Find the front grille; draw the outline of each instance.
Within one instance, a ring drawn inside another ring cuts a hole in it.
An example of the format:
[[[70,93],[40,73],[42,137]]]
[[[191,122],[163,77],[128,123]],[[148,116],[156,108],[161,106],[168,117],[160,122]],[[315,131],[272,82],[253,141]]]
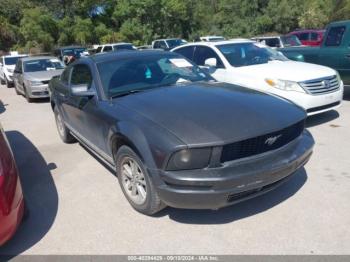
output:
[[[248,139],[230,144],[223,146],[221,157],[221,162],[231,161],[252,156],[264,153],[273,150],[277,149],[287,144],[295,139],[300,136],[304,129],[304,120],[293,125],[281,130],[271,133]]]
[[[306,91],[313,95],[319,95],[333,92],[339,89],[340,88],[340,84],[338,80],[337,76],[332,76],[328,77],[317,79],[307,81],[299,83]]]
[[[47,81],[40,81],[44,84],[48,84],[50,80],[45,80]]]

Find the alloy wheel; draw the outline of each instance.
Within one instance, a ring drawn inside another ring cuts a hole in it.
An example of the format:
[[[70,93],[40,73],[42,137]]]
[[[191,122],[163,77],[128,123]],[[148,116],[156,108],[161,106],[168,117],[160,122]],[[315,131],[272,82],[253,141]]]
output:
[[[122,162],[121,167],[122,185],[126,193],[131,201],[138,205],[141,205],[145,203],[147,195],[147,186],[143,172],[138,163],[133,159],[129,157],[125,157]]]

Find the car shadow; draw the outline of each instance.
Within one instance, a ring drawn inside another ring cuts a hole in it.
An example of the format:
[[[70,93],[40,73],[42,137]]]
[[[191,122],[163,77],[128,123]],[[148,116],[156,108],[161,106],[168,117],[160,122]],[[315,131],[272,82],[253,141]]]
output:
[[[36,98],[34,99],[33,99],[31,103],[35,103],[38,104],[42,103],[46,103],[50,102],[50,98]]]
[[[281,203],[296,194],[299,190],[307,181],[307,175],[305,169],[303,168],[296,173],[288,181],[277,188],[263,195],[237,204],[232,206],[217,210],[195,210],[177,209],[168,207],[154,216],[159,217],[168,216],[170,219],[180,223],[189,224],[224,224],[229,223],[252,216],[265,211]]]
[[[324,124],[338,118],[339,117],[339,113],[337,111],[333,110],[323,113],[311,116],[309,116],[306,120],[306,125],[305,123],[306,128],[308,128],[323,124]]]
[[[21,133],[17,131],[8,131],[6,134],[13,150],[16,161],[23,190],[23,192],[28,213],[12,239],[0,248],[0,260],[4,259],[8,260],[15,256],[20,254],[39,242],[47,233],[53,224],[57,214],[58,206],[58,195],[56,187],[50,171],[57,167],[54,163],[47,164],[45,160],[36,147]]]
[[[350,88],[346,87],[344,89],[344,94],[343,99],[349,101],[350,101]]]

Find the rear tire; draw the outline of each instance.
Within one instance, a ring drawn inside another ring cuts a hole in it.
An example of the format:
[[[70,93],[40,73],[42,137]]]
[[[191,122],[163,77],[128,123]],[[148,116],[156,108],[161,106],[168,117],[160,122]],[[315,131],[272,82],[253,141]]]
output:
[[[58,132],[61,139],[64,143],[72,143],[76,142],[76,141],[75,137],[72,136],[69,129],[68,129],[64,123],[61,115],[57,107],[55,107],[54,110],[55,119]]]
[[[2,85],[5,85],[6,83],[4,79],[0,79]]]
[[[7,87],[7,88],[11,88],[11,84],[7,79],[6,77],[5,79],[5,83]]]
[[[159,197],[146,169],[142,161],[134,151],[130,147],[126,146],[122,146],[118,151],[115,157],[116,169],[117,174],[120,185],[124,195],[133,208],[137,211],[144,214],[148,215],[152,215],[158,212],[162,209],[166,207],[162,202]]]

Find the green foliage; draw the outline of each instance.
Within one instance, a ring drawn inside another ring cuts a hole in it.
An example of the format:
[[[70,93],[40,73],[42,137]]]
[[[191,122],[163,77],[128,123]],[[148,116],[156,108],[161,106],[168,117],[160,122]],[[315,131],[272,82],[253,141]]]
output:
[[[26,44],[25,45],[28,49],[34,47],[39,47],[43,49],[43,51],[50,51],[58,37],[58,29],[57,22],[49,15],[45,9],[40,7],[29,9],[24,10],[22,19],[20,23],[20,31]]]
[[[46,52],[57,45],[65,45],[76,44],[87,45],[123,41],[132,42],[137,45],[146,44],[157,38],[174,37],[181,37],[191,40],[197,40],[200,36],[209,34],[222,35],[228,38],[239,37],[249,37],[274,32],[281,34],[286,33],[297,28],[321,28],[331,21],[337,20],[350,19],[350,0],[203,0],[0,0],[0,50],[8,50],[12,47],[28,49],[34,47]]]

